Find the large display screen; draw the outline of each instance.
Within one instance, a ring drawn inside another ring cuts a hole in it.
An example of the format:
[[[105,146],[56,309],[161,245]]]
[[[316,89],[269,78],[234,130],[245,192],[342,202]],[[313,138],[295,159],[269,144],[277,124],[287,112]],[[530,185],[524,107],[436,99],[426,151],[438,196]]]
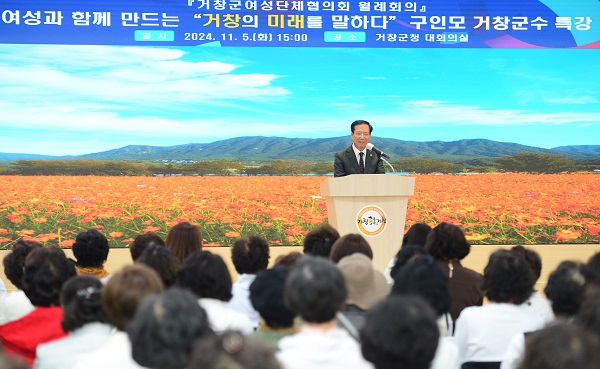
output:
[[[85,157],[156,162],[229,159],[241,161],[250,168],[278,159],[333,160],[334,147],[350,145],[350,122],[363,118],[374,124],[373,142],[395,159],[433,155],[459,163],[489,162],[505,154],[525,150],[541,153],[573,154],[586,162],[591,173],[600,156],[600,2],[596,0],[493,1],[489,0],[351,1],[253,0],[93,0],[81,1],[19,0],[0,3],[0,112],[0,174],[26,174],[24,159],[71,159]],[[447,193],[466,200],[460,205],[451,205],[444,214],[437,205],[446,200],[436,197],[429,210],[420,208],[424,197],[441,190],[429,179],[417,183],[418,196],[409,209],[408,225],[422,220],[433,224],[445,220],[463,225],[474,241],[488,243],[599,242],[598,207],[594,202],[597,179],[585,176],[562,180],[543,178],[545,187],[521,188],[529,179],[515,179],[517,193],[485,202],[467,203],[468,193]],[[96,210],[105,216],[79,213],[74,221],[42,215],[55,205],[49,204],[36,216],[26,217],[23,212],[39,196],[19,190],[30,185],[24,177],[3,187],[16,189],[14,200],[3,191],[0,245],[4,247],[20,237],[61,234],[59,224],[68,223],[71,237],[76,230],[98,225],[111,232],[120,246],[143,230],[156,229],[164,233],[176,220],[187,219],[221,227],[207,236],[214,244],[227,244],[226,239],[249,233],[253,228],[236,216],[207,220],[207,212],[190,213],[164,205],[154,216],[148,207],[136,226],[125,231],[116,222],[129,216]],[[300,185],[311,213],[286,225],[279,215],[287,205],[281,203],[271,216],[261,212],[258,233],[274,225],[280,228],[269,238],[283,244],[299,242],[308,229],[327,218],[316,182]],[[103,209],[121,208],[126,199],[99,200],[108,192],[87,184],[85,194],[55,192],[51,201],[80,206],[102,203]],[[527,204],[487,218],[484,229],[474,226],[475,210],[505,204],[507,196],[515,196],[514,204]],[[557,189],[578,198],[566,209],[543,200],[545,195]],[[546,213],[537,224],[518,224],[514,212],[524,212],[518,219],[530,216],[534,208]],[[129,183],[127,193],[154,186],[146,181]],[[497,226],[505,216],[514,223],[510,235]],[[185,193],[175,181],[166,191],[176,197]],[[67,188],[66,182],[44,180],[39,184]],[[300,147],[316,139],[323,140],[303,152]],[[410,142],[410,149],[396,148],[397,140]],[[168,154],[151,154],[162,147],[173,147]],[[457,190],[451,177],[442,188]],[[323,146],[341,136],[343,144]],[[555,220],[564,215],[576,225]],[[238,186],[213,184],[221,190]],[[486,185],[478,191],[482,194],[494,186]],[[464,205],[464,214],[452,208]],[[269,200],[257,199],[253,207]],[[112,219],[114,226],[98,219]],[[263,193],[278,186],[269,184]],[[499,180],[503,187],[512,181]]]

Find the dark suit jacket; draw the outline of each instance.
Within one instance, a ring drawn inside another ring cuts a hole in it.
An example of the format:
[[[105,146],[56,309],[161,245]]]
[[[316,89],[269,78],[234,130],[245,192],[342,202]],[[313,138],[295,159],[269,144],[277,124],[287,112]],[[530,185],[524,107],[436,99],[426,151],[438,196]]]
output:
[[[352,146],[340,151],[335,154],[334,167],[334,177],[339,177],[354,174],[360,174],[360,168]],[[370,150],[366,150],[365,161],[365,169],[364,174],[385,174],[385,171],[382,160],[376,154]]]

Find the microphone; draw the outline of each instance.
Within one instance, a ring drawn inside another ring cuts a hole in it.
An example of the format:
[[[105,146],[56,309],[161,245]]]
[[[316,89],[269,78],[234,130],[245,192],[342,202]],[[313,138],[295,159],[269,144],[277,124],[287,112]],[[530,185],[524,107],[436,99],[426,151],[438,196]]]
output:
[[[382,151],[374,147],[374,145],[370,143],[369,142],[366,146],[366,149],[368,149],[374,152],[380,157],[387,158],[385,159],[390,159],[390,156]]]

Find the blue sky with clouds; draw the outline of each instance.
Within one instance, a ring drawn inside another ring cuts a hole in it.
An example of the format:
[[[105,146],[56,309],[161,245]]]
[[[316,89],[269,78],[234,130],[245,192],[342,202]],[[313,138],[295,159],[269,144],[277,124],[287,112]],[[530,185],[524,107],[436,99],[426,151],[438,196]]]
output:
[[[154,47],[39,45],[0,45],[0,152],[70,155],[98,152],[133,144],[164,146],[200,142],[204,143],[239,136],[334,137],[349,134],[349,124],[356,119],[367,119],[375,126],[374,136],[419,141],[482,138],[548,148],[565,145],[600,145],[600,74],[598,49],[397,49]]]

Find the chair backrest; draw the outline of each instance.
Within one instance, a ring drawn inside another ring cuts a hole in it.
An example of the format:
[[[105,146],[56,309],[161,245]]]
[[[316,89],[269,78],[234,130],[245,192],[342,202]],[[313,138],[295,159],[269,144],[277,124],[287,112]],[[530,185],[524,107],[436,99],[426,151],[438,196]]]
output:
[[[461,369],[499,369],[500,367],[501,362],[466,362],[461,365]]]

